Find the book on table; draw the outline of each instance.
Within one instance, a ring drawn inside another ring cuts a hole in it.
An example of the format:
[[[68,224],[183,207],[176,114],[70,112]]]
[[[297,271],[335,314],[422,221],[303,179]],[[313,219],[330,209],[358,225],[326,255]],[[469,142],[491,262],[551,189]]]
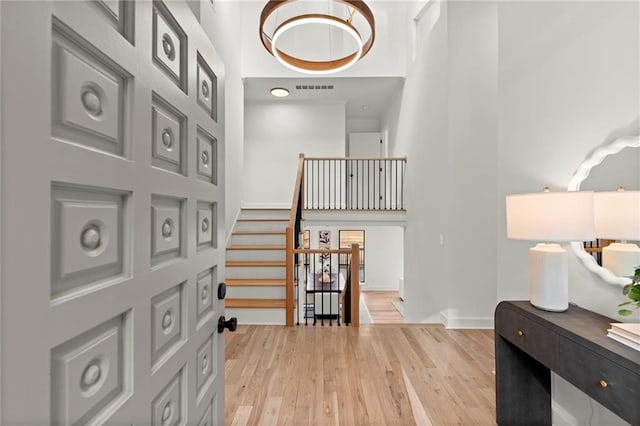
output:
[[[608,331],[617,335],[623,337],[636,343],[640,345],[640,323],[611,323],[611,327]]]

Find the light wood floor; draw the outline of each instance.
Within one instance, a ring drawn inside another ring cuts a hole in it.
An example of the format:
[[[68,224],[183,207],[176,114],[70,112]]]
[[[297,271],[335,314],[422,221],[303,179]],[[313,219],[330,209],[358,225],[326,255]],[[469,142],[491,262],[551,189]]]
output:
[[[239,326],[235,333],[226,333],[225,392],[225,415],[227,424],[240,425],[495,425],[494,357],[493,330],[447,330],[439,325],[384,325],[372,324],[359,327],[325,327]]]
[[[394,301],[400,302],[401,300],[398,292],[388,291],[362,291],[361,295],[374,323],[379,324],[396,324],[404,322],[403,316],[392,303]]]

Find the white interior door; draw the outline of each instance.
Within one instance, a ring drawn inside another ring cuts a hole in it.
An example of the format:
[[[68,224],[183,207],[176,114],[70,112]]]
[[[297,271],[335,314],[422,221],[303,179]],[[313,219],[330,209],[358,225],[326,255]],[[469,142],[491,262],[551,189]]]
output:
[[[223,414],[224,341],[217,329],[218,318],[224,314],[224,302],[216,297],[218,280],[224,277],[221,223],[224,208],[220,169],[223,154],[223,63],[184,2],[84,1],[18,1],[0,3],[1,111],[2,326],[1,331],[1,424],[86,424],[90,423],[145,424],[222,424]]]
[[[381,161],[352,160],[348,165],[347,182],[347,191],[350,209],[377,209],[384,208],[384,193],[385,183],[384,171],[385,163]],[[382,134],[378,132],[358,132],[349,134],[349,158],[379,158],[383,156]]]

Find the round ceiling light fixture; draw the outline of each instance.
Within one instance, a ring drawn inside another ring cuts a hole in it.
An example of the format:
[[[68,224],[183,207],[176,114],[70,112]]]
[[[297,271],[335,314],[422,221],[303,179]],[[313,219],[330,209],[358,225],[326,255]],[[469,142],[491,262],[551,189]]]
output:
[[[260,38],[266,50],[285,66],[296,71],[311,74],[328,74],[338,72],[350,67],[369,52],[375,39],[375,22],[373,14],[364,1],[350,0],[330,0],[326,2],[312,2],[301,0],[269,0],[262,11],[260,19]],[[266,28],[271,28],[270,33]]]
[[[273,88],[272,88],[270,92],[272,96],[281,98],[283,97],[287,97],[289,94],[289,90],[285,88],[277,87]]]

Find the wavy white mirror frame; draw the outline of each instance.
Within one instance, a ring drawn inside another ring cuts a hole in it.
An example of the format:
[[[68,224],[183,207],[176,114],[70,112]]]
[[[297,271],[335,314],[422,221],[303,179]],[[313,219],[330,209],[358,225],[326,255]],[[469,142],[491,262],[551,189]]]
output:
[[[601,147],[595,150],[578,168],[570,180],[568,187],[568,191],[578,191],[582,182],[588,177],[593,167],[601,164],[606,157],[610,155],[617,154],[625,148],[632,147],[636,148],[640,146],[640,136],[628,136],[619,138],[610,144]],[[588,270],[596,274],[606,282],[610,284],[623,286],[631,282],[629,278],[617,276],[607,269],[599,266],[594,257],[585,251],[582,242],[571,242],[572,250]]]

